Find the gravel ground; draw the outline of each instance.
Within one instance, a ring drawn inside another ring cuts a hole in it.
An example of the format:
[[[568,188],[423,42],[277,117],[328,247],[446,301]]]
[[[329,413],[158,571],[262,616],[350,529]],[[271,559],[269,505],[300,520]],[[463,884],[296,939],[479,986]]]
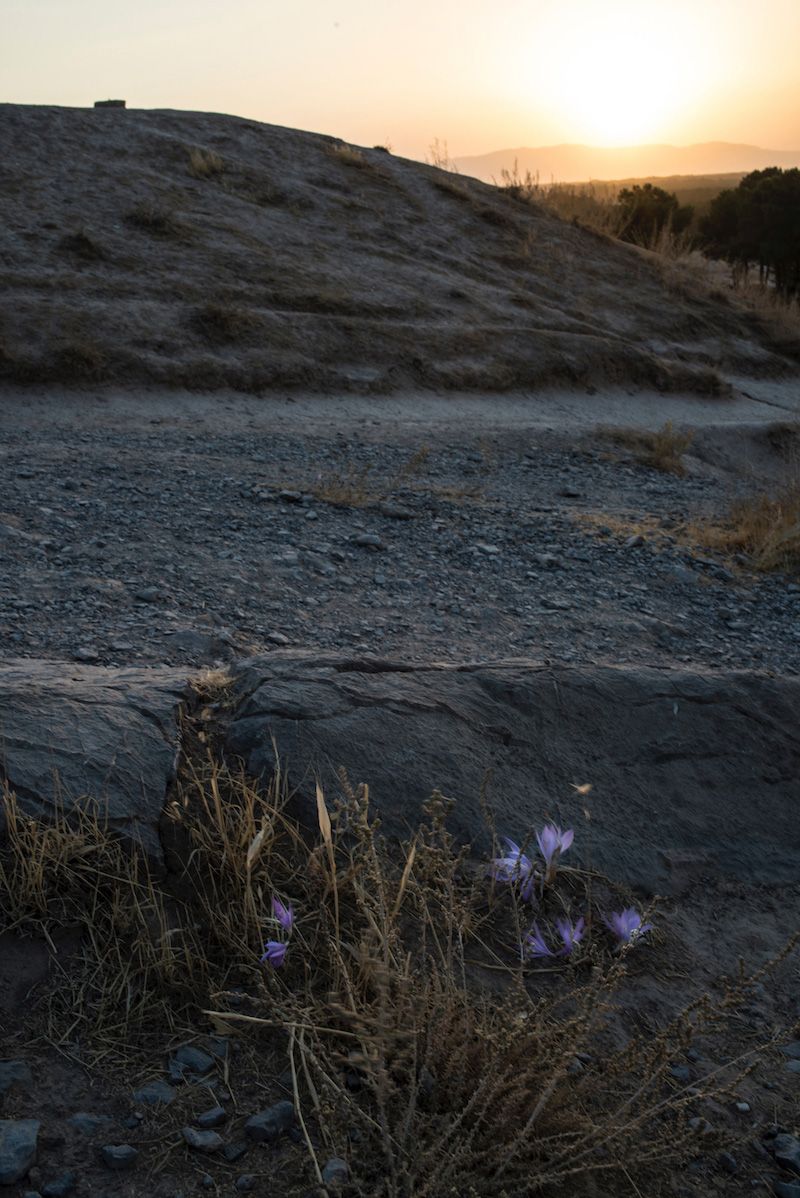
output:
[[[800,584],[784,576],[759,577],[740,559],[698,548],[696,522],[723,516],[744,487],[737,473],[714,468],[711,455],[688,457],[685,478],[644,467],[596,433],[515,429],[482,436],[455,428],[412,442],[370,422],[359,433],[277,429],[262,419],[250,427],[199,427],[155,417],[128,428],[56,417],[49,421],[9,422],[1,454],[4,481],[0,511],[0,653],[4,656],[90,661],[110,667],[134,663],[203,664],[274,646],[334,647],[404,659],[482,660],[514,656],[569,663],[693,663],[796,673],[800,667]]]

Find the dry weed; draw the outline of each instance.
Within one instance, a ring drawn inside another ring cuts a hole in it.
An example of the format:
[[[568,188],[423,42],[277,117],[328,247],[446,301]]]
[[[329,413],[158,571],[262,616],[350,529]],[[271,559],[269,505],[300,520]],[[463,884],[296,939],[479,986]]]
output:
[[[319,501],[342,506],[362,506],[386,501],[399,490],[409,488],[416,484],[425,467],[429,452],[427,446],[421,446],[395,473],[389,480],[380,483],[371,478],[372,464],[357,466],[350,462],[345,466],[318,475],[312,493]]]
[[[705,525],[699,534],[705,542],[715,548],[747,554],[756,569],[764,571],[780,570],[789,573],[800,573],[800,482],[794,479],[784,484],[776,494],[747,497],[736,502],[731,508],[728,519],[723,526]]]
[[[343,164],[361,169],[370,168],[372,164],[366,159],[360,149],[346,144],[335,144],[327,147],[326,152],[329,157],[334,160]]]
[[[189,149],[188,155],[189,161],[186,170],[191,177],[197,179],[204,179],[218,176],[224,172],[224,163],[220,156],[211,150],[207,150],[197,147]]]
[[[662,429],[656,432],[629,428],[615,428],[603,430],[602,436],[629,450],[635,459],[645,465],[661,470],[681,475],[685,473],[682,457],[692,442],[695,434],[695,429],[679,432],[674,429],[672,421],[668,420]]]

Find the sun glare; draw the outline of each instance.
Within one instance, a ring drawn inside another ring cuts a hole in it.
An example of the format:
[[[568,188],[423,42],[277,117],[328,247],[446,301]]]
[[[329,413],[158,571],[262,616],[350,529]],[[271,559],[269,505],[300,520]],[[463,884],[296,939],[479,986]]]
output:
[[[558,29],[551,30],[546,43],[549,50],[546,64],[536,64],[533,83],[537,96],[559,115],[570,132],[570,139],[615,146],[662,139],[666,130],[682,118],[697,94],[703,74],[698,58],[698,46],[674,29],[666,30],[655,20],[650,25],[640,12],[630,20],[610,25],[597,18],[565,29],[562,14]]]

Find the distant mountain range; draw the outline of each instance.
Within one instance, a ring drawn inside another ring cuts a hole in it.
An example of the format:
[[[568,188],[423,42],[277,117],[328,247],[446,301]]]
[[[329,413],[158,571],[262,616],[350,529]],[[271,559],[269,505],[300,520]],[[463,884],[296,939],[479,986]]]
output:
[[[539,148],[521,147],[453,159],[460,173],[489,182],[500,182],[503,169],[513,172],[515,161],[519,175],[523,178],[528,171],[534,176],[538,173],[540,183],[598,180],[617,180],[636,177],[744,173],[772,166],[787,168],[800,167],[800,151],[775,151],[749,145],[723,142],[708,142],[682,147],[656,144],[632,147],[606,148],[567,144]]]

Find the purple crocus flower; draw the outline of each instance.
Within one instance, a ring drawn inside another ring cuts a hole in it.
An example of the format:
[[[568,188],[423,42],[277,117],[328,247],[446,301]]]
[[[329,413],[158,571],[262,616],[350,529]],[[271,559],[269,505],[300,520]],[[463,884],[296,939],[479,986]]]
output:
[[[550,884],[554,879],[557,871],[559,856],[568,849],[574,840],[574,830],[570,829],[563,833],[559,825],[546,825],[543,829],[541,835],[537,831],[536,838],[546,866],[546,874],[545,881]]]
[[[268,961],[273,968],[277,968],[282,964],[286,954],[288,946],[287,944],[274,941],[269,941],[265,947],[265,952],[261,959],[261,963]]]
[[[569,920],[557,920],[557,927],[565,946],[557,955],[569,955],[575,945],[581,940],[584,930],[585,921],[582,916],[574,928]]]
[[[652,928],[652,924],[641,925],[641,916],[636,912],[635,908],[631,907],[618,913],[613,912],[609,919],[603,914],[603,921],[609,929],[619,940],[618,948],[621,949],[626,946],[635,944],[643,934]]]
[[[526,936],[521,946],[522,952],[524,956],[535,958],[548,956],[552,957],[555,955],[545,942],[539,930],[536,922],[533,923],[533,931]]]
[[[493,859],[487,871],[489,875],[500,881],[511,883],[519,882],[521,886],[521,897],[526,901],[530,898],[534,881],[534,871],[532,863],[522,852],[519,846],[506,837],[502,837],[509,849],[509,854],[505,857]]]
[[[275,915],[281,925],[286,932],[290,934],[293,926],[293,909],[290,904],[287,910],[277,898],[273,897],[272,904]]]

